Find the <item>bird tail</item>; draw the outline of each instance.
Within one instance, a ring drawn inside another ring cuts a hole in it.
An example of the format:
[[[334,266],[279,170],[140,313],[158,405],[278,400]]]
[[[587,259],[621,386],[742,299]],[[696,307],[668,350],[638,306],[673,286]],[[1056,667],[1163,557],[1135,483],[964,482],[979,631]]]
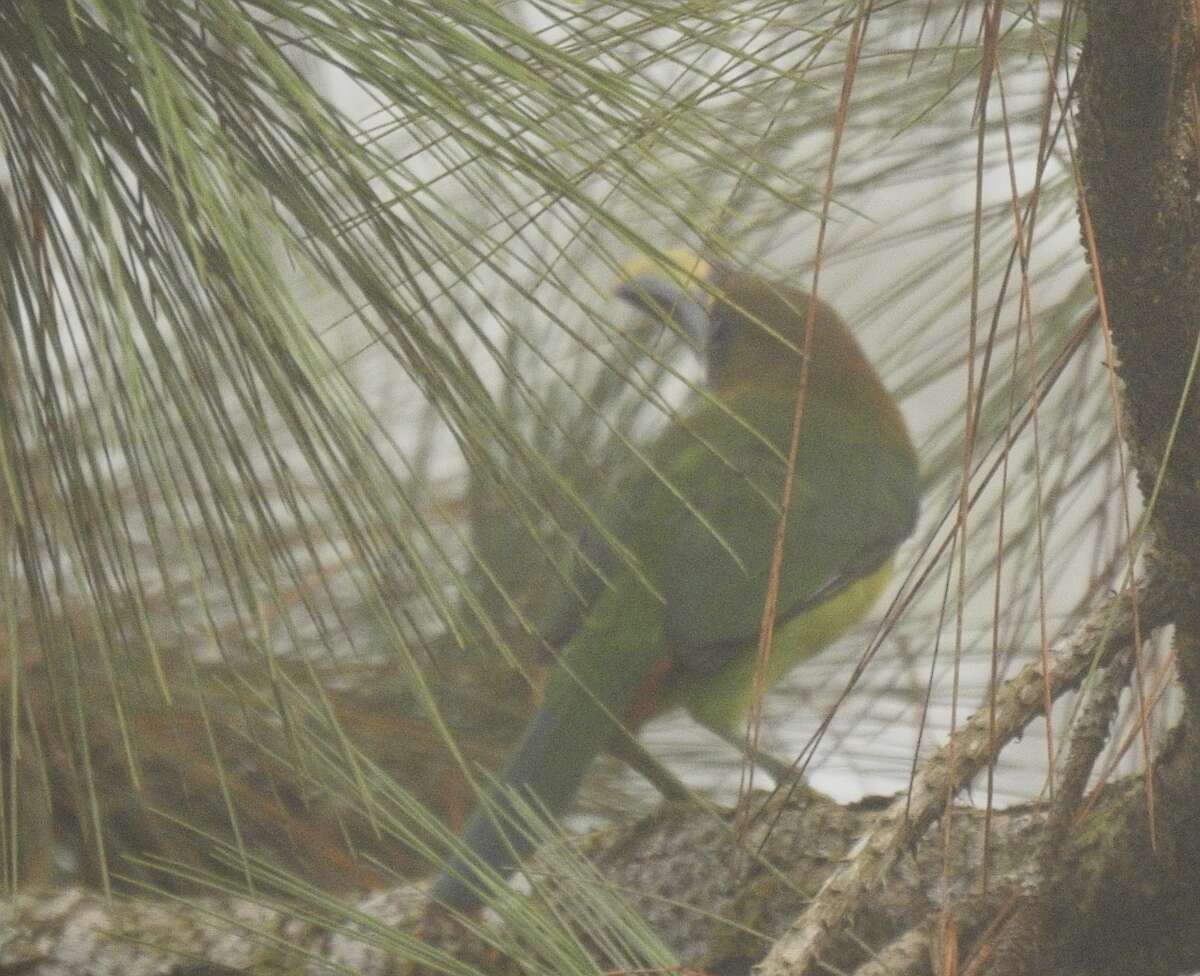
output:
[[[536,848],[539,824],[528,824],[529,808],[555,819],[569,806],[590,764],[619,731],[619,723],[629,714],[631,705],[654,668],[653,642],[646,642],[644,630],[637,649],[622,650],[619,662],[611,659],[612,643],[600,648],[596,632],[579,634],[567,648],[547,688],[545,702],[533,719],[500,777],[501,787],[474,811],[462,838],[468,853],[456,855],[436,881],[431,892],[433,900],[452,908],[468,911],[482,903],[488,892],[484,868],[506,877],[516,869],[520,860]],[[526,802],[514,804],[514,794]]]

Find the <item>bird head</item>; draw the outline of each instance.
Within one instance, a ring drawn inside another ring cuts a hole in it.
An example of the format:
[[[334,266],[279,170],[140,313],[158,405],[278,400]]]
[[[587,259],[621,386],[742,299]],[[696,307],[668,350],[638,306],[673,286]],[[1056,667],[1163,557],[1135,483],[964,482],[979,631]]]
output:
[[[710,383],[719,388],[728,380],[740,379],[743,372],[777,373],[791,382],[797,368],[809,295],[758,277],[718,267],[685,250],[666,250],[652,257],[638,258],[624,266],[616,294],[641,312],[685,335],[698,349],[707,366]],[[819,303],[819,312],[828,310],[824,303]]]
[[[711,307],[712,303],[711,282],[714,276],[714,268],[701,258],[680,248],[659,252],[655,257],[637,258],[621,268],[622,281],[616,290],[617,296],[645,314],[674,328],[702,350],[707,348],[712,338]]]
[[[803,350],[809,348],[814,366],[812,381],[835,391],[858,384],[860,379],[875,381],[875,375],[850,331],[829,305],[802,290],[747,272],[717,267],[697,256],[681,250],[673,250],[626,264],[616,294],[636,308],[686,335],[702,352],[711,386],[719,391],[729,391],[747,384],[766,384],[795,389]]]

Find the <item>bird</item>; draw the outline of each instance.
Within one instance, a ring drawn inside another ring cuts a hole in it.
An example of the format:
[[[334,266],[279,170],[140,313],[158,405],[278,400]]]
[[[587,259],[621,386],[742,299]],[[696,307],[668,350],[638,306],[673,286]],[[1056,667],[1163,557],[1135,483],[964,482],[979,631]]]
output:
[[[705,386],[693,390],[598,510],[600,530],[580,545],[584,556],[570,603],[545,628],[546,639],[559,649],[540,704],[489,796],[470,817],[462,836],[465,850],[451,858],[431,888],[431,903],[453,911],[472,913],[495,895],[497,879],[508,879],[544,834],[526,818],[555,818],[566,812],[594,758],[606,750],[625,755],[640,725],[675,706],[729,741],[738,742],[755,693],[755,665],[798,398],[803,395],[793,481],[787,507],[772,644],[764,675],[767,687],[860,621],[888,585],[897,548],[914,530],[920,505],[918,457],[901,411],[851,332],[828,303],[788,284],[682,252],[666,252],[666,259],[630,266],[616,294],[641,312],[671,326],[700,348],[706,371]],[[810,356],[802,393],[802,356]]]

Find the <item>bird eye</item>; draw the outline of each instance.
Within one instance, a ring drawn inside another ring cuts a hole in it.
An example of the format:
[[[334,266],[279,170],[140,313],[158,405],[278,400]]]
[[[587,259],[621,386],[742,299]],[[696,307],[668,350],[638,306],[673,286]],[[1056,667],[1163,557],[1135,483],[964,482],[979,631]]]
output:
[[[619,288],[616,295],[637,309],[672,325],[702,347],[707,345],[711,329],[708,312],[704,303],[688,288],[676,281],[653,274],[645,274],[633,277]]]
[[[708,375],[711,379],[719,373],[728,355],[731,333],[724,308],[718,307],[710,317],[710,326],[706,342],[703,347],[707,363]]]

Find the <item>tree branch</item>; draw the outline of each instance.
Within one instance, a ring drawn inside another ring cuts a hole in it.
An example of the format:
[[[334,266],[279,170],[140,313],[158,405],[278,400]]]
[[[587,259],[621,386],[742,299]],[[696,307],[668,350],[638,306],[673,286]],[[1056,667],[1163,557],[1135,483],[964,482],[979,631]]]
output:
[[[1052,699],[1078,686],[1094,663],[1103,664],[1131,647],[1134,636],[1134,598],[1125,592],[1098,607],[1052,656],[1050,674],[1044,677],[1040,662],[1030,663],[997,693],[995,712],[995,737],[991,737],[989,709],[981,709],[924,765],[914,781],[911,795],[896,799],[863,841],[852,860],[828,879],[811,904],[772,949],[760,969],[762,976],[781,976],[808,973],[849,926],[870,892],[878,888],[902,854],[915,844],[944,809],[947,795],[955,795],[1011,741],[1042,713],[1043,689],[1048,680]],[[1143,634],[1171,620],[1177,595],[1170,587],[1144,584],[1138,587],[1136,600]]]

